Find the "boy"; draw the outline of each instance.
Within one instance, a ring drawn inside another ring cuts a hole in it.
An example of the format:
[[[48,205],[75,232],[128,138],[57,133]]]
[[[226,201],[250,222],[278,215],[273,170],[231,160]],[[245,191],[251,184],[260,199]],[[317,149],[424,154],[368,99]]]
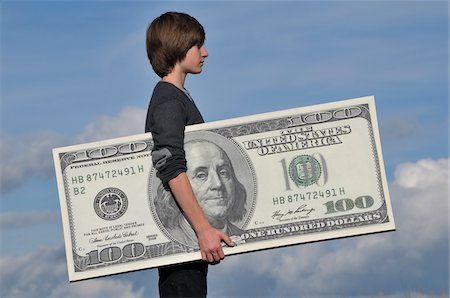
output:
[[[168,186],[181,209],[196,233],[203,261],[159,268],[159,289],[161,297],[206,297],[207,262],[217,262],[224,258],[221,241],[230,246],[234,245],[228,236],[210,225],[198,203],[186,174],[187,169],[184,148],[184,131],[186,126],[205,122],[188,92],[184,87],[185,80],[187,75],[201,73],[203,64],[208,54],[204,46],[205,34],[203,27],[195,18],[183,13],[167,12],[154,20],[148,28],[146,41],[148,57],[154,71],[161,79],[155,87],[148,109],[145,132],[152,132],[154,144],[152,155],[152,161],[158,176],[166,187]]]

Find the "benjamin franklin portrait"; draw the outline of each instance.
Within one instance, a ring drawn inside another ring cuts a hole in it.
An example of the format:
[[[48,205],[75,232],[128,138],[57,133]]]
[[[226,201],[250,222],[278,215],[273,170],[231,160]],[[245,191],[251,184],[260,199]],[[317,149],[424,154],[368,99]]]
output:
[[[226,144],[223,137],[203,132],[197,132],[186,135],[185,144],[185,152],[187,164],[187,169],[186,173],[190,181],[194,193],[209,222],[217,229],[221,230],[235,239],[244,233],[243,226],[251,208],[254,194],[253,180],[248,178],[252,176],[251,166],[242,157],[242,153],[236,152],[235,147]],[[166,233],[174,240],[193,248],[198,248],[197,236],[191,226],[180,210],[170,191],[159,182],[155,184],[156,191],[153,202],[155,211]],[[236,172],[247,173],[244,177],[238,177]],[[235,151],[229,154],[224,150],[225,146],[229,150]],[[232,160],[229,155],[233,155],[234,165]]]

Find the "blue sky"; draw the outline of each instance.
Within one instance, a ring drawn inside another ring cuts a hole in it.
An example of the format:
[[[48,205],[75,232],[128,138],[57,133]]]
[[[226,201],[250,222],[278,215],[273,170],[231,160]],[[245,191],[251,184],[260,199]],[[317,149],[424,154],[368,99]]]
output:
[[[1,6],[1,235],[1,297],[105,297],[151,297],[157,295],[156,270],[147,270],[70,284],[67,279],[59,206],[51,154],[51,148],[143,132],[145,114],[151,92],[158,78],[152,72],[145,53],[145,31],[150,20],[168,10],[183,11],[195,16],[206,28],[206,47],[210,53],[201,75],[188,77],[186,84],[206,120],[211,121],[370,95],[375,96],[386,168],[397,227],[396,232],[321,242],[229,257],[210,269],[210,297],[235,296],[341,297],[346,296],[396,297],[430,295],[449,296],[448,164],[449,152],[449,1],[82,1],[2,1]]]

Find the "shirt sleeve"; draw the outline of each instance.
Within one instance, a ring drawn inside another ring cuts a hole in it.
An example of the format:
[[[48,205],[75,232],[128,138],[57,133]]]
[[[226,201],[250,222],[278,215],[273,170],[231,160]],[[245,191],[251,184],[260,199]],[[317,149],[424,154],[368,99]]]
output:
[[[156,175],[161,179],[164,184],[187,170],[184,148],[184,134],[186,119],[186,113],[185,108],[181,102],[175,99],[166,101],[158,105],[154,110],[152,114],[153,119],[153,123],[151,131],[154,143],[154,147],[152,151],[152,159],[153,165],[157,171]]]

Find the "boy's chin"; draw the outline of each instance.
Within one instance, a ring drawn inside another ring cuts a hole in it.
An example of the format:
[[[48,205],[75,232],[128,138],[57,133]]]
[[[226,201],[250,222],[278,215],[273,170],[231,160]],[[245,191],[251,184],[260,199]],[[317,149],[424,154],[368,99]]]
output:
[[[194,74],[198,74],[202,72],[202,68],[200,68],[198,69],[193,70],[189,73]]]

